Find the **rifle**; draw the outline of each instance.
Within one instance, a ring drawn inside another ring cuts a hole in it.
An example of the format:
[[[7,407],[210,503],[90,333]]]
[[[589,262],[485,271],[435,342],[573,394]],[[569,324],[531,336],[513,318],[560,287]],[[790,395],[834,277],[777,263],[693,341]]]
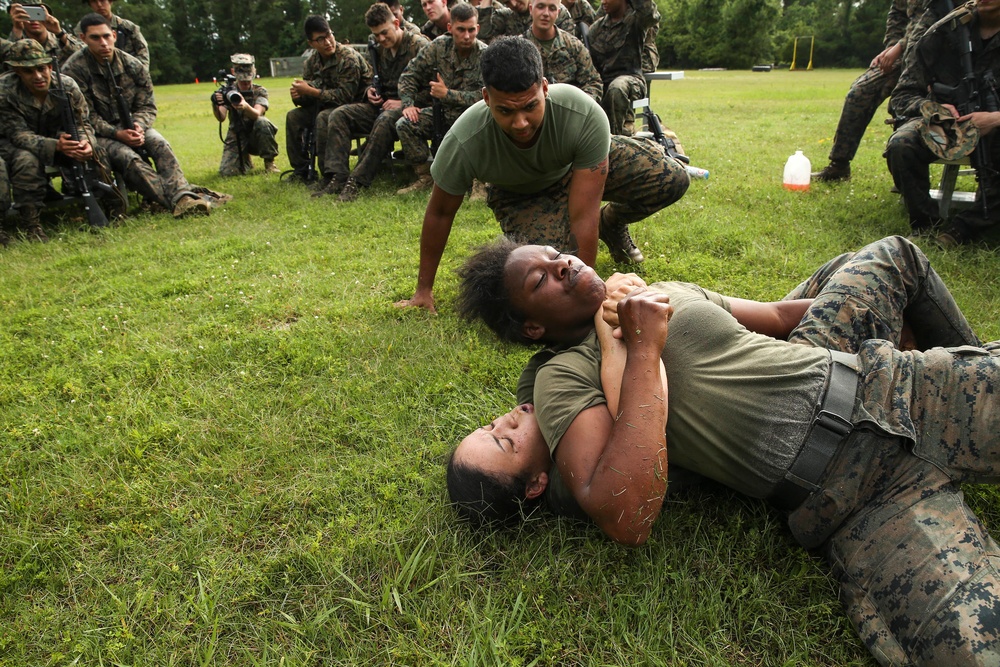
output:
[[[372,86],[376,94],[379,98],[383,97],[383,90],[379,74],[378,61],[378,52],[374,37],[373,35],[368,41],[367,46],[369,57],[373,69]]]
[[[135,130],[135,124],[131,113],[130,106],[115,76],[110,59],[105,62],[108,78],[113,89],[113,93],[120,123],[124,126],[120,129]],[[141,158],[152,166],[154,163],[143,145],[133,149]]]
[[[91,189],[90,184],[106,194],[114,194],[113,188],[95,176],[92,161],[82,162],[69,157],[69,168],[73,183],[82,200],[89,224],[93,227],[104,227],[110,224]],[[62,128],[70,135],[73,141],[80,141],[76,118],[67,93],[61,81],[58,58],[53,58],[54,75],[49,94],[60,111]]]
[[[1000,110],[994,74],[990,71],[984,72],[980,83],[972,66],[972,37],[967,22],[963,22],[960,17],[956,17],[952,41],[957,50],[962,71],[962,80],[953,87],[937,82],[932,85],[932,90],[936,98],[952,100],[961,117],[979,111],[995,112]],[[980,136],[977,146],[970,156],[970,161],[976,172],[977,185],[980,190],[985,176],[993,172],[990,156],[990,138]],[[984,218],[989,218],[988,202],[985,191],[979,191]]]
[[[432,102],[433,124],[433,135],[431,140],[430,149],[432,155],[435,155],[443,139],[445,132],[445,124],[443,106],[439,99],[434,98]],[[435,71],[435,79],[440,76],[439,72]]]
[[[577,30],[579,34],[581,40],[589,53],[590,49],[589,40],[590,25],[582,21],[577,23]]]
[[[710,171],[690,165],[690,159],[676,150],[676,145],[672,138],[665,136],[659,119],[653,111],[647,97],[633,102],[633,109],[642,109],[646,127],[653,139],[663,147],[667,156],[683,164],[690,177],[708,179]]]
[[[307,183],[311,183],[317,180],[316,158],[317,146],[315,132],[315,124],[306,127],[301,136],[302,148],[307,160],[305,179]]]

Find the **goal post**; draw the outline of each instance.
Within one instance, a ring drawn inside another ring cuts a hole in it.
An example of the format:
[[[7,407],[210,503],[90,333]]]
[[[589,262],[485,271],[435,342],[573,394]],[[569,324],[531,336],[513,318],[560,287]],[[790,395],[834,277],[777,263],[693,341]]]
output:
[[[809,70],[813,70],[813,55],[815,40],[814,36],[797,36],[794,38],[793,49],[793,56],[789,70],[801,70],[799,69]],[[809,57],[808,64],[805,68],[797,67],[798,57],[798,45],[800,40],[809,40]]]

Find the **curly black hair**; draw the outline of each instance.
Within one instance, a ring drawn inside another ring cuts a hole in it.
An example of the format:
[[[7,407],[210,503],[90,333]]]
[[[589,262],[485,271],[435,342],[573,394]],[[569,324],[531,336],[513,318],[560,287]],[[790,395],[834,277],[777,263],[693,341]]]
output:
[[[529,514],[541,501],[541,496],[533,499],[526,499],[527,484],[528,480],[504,475],[494,476],[476,468],[454,462],[457,449],[452,452],[447,465],[446,480],[449,497],[453,506],[460,516],[476,528],[510,525],[520,518]]]
[[[502,340],[528,346],[535,346],[540,342],[526,337],[522,333],[525,316],[511,305],[510,296],[505,284],[505,268],[511,253],[524,244],[506,237],[501,237],[493,242],[479,247],[457,272],[461,282],[457,304],[458,313],[468,321],[480,320]]]
[[[535,45],[522,36],[508,36],[499,37],[490,43],[481,56],[480,63],[481,74],[485,86],[501,92],[516,93],[526,91],[536,84],[541,84],[543,79],[543,66],[540,52]]]

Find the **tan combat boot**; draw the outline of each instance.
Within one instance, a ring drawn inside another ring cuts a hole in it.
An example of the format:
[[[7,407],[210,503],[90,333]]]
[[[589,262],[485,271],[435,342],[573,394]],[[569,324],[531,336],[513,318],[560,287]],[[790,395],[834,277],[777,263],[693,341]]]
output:
[[[427,162],[413,166],[417,177],[415,181],[408,186],[398,189],[396,195],[404,195],[424,190],[430,189],[435,184],[430,173],[430,166]]]
[[[274,160],[264,160],[264,174],[281,174],[281,169],[277,167]]]
[[[190,215],[210,215],[210,205],[203,199],[194,195],[186,194],[180,198],[174,207],[173,212],[173,217],[178,218],[184,217]]]

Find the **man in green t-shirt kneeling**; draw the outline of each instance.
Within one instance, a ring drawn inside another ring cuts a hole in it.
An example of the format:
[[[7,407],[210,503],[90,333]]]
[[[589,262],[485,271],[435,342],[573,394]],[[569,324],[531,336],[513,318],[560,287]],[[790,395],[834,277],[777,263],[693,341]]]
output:
[[[578,88],[563,84],[548,85],[543,76],[539,49],[521,36],[497,38],[480,57],[485,99],[465,111],[443,139],[431,169],[434,186],[423,220],[418,285],[412,298],[398,302],[397,306],[418,306],[434,310],[433,283],[456,214],[474,179],[488,184],[487,201],[506,235],[524,241],[564,248],[591,266],[595,263],[599,238],[606,243],[615,262],[641,262],[644,258],[629,234],[628,226],[676,202],[690,186],[684,165],[665,155],[656,144],[643,140],[611,135],[607,118],[600,106]]]

